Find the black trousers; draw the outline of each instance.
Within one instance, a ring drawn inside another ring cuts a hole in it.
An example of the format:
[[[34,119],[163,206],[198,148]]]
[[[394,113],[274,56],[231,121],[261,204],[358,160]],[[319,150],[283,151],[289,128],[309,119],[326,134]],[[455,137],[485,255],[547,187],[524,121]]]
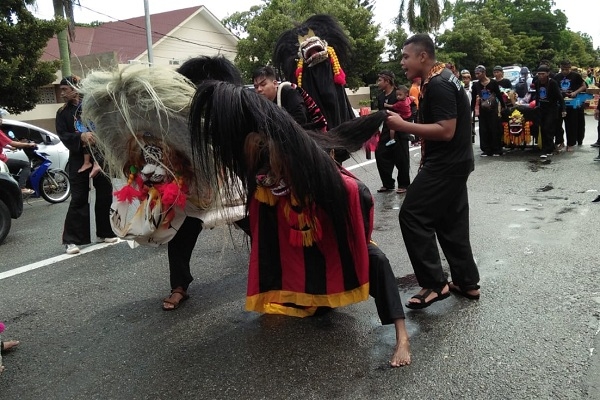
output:
[[[395,166],[398,171],[397,176],[397,188],[407,188],[410,184],[410,166],[409,147],[408,140],[402,139],[402,133],[396,132],[396,143],[391,146],[384,146],[390,140],[389,133],[382,133],[375,152],[376,164],[380,177],[383,186],[389,189],[394,189],[395,185],[395,181],[393,177],[393,171]]]
[[[6,162],[7,167],[8,167],[11,174],[16,174],[20,172],[19,179],[19,187],[22,189],[26,188],[27,179],[31,173],[31,166],[30,162],[22,160],[9,158]]]
[[[483,153],[489,155],[498,154],[502,154],[503,152],[502,134],[501,123],[496,109],[488,110],[482,110],[480,107],[480,113],[478,118],[479,124],[480,147]]]
[[[62,244],[70,244],[83,245],[91,243],[91,230],[89,196],[89,179],[90,170],[79,173],[78,170],[82,164],[81,160],[74,160],[69,158],[69,179],[71,186],[71,198],[64,224],[62,239]],[[112,230],[110,223],[110,208],[112,201],[112,192],[113,188],[110,180],[104,173],[99,173],[92,179],[95,190],[95,206],[94,210],[96,229],[96,237],[111,238],[116,236]]]
[[[182,225],[173,238],[167,244],[170,278],[170,285],[172,290],[181,286],[184,290],[188,289],[189,285],[193,280],[190,268],[190,262],[192,253],[203,227],[201,219],[190,217],[186,217]],[[247,217],[235,222],[246,234],[250,235],[249,222]]]
[[[369,288],[370,295],[374,298],[379,318],[383,325],[392,324],[396,320],[405,318],[404,312],[395,278],[388,259],[384,253],[375,245],[371,243],[368,245],[369,261]]]
[[[585,135],[585,118],[584,107],[576,108],[578,120],[577,131],[577,144],[582,146]]]
[[[443,271],[437,244],[436,237],[448,261],[453,282],[463,290],[478,289],[479,274],[472,252],[469,235],[469,209],[467,187],[468,176],[451,177],[435,175],[422,168],[408,190],[399,214],[399,221],[405,245],[417,279],[421,287],[431,289],[442,289],[448,280]]]
[[[542,109],[539,114],[542,139],[542,154],[550,154],[554,151],[555,147],[555,138],[557,134],[559,117],[558,112],[553,108],[549,109]]]
[[[202,230],[202,222],[199,218],[186,217],[181,227],[175,235],[168,243],[168,256],[170,276],[170,285],[172,290],[178,287],[182,287],[186,291],[193,278],[190,269],[190,264],[191,256],[199,235]]]
[[[564,118],[564,130],[566,134],[566,138],[567,146],[572,146],[576,145],[577,141],[579,120],[579,116],[578,109],[568,107],[566,110],[566,115]],[[557,144],[564,142],[564,140],[560,142],[557,141]]]

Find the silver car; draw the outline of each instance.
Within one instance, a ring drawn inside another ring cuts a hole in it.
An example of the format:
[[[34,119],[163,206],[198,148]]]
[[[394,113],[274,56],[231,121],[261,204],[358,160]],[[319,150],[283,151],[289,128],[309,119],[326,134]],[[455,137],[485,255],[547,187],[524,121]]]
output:
[[[25,139],[37,143],[39,151],[46,154],[52,163],[52,168],[60,168],[67,172],[67,166],[69,154],[69,150],[64,145],[56,134],[31,124],[19,121],[7,119],[2,119],[2,124],[0,128],[7,136],[14,140],[18,140]],[[18,159],[27,161],[29,160],[21,148],[15,151],[4,149],[4,153],[11,159]]]

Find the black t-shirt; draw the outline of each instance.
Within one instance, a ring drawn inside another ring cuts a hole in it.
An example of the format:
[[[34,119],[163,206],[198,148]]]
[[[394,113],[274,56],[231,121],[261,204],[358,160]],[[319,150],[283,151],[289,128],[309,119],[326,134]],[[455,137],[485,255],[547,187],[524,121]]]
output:
[[[584,83],[583,79],[579,73],[572,71],[568,73],[570,74],[565,75],[561,73],[556,74],[553,78],[558,84],[563,96],[567,96],[567,92],[574,91],[580,88]]]
[[[377,97],[378,109],[381,110],[388,110],[384,106],[384,104],[389,104],[391,105],[397,102],[396,94],[396,90],[392,90],[390,94],[386,96],[385,92],[381,92]],[[384,123],[380,138],[380,140],[389,140],[389,129],[384,121]]]
[[[505,89],[512,89],[512,85],[510,80],[506,78],[500,79],[502,80],[497,81],[500,87],[504,88]]]
[[[536,95],[536,105],[540,107],[543,110],[550,110],[552,113],[559,109],[564,110],[565,106],[563,98],[557,82],[554,80],[550,79],[543,85],[538,78],[535,83]]]
[[[308,111],[306,104],[305,104],[301,94],[294,87],[293,89],[290,85],[286,85],[281,88],[281,105],[294,119],[299,124],[303,126],[309,122]]]
[[[450,176],[462,176],[467,175],[474,170],[474,160],[471,133],[471,111],[468,97],[459,80],[448,70],[444,70],[441,74],[434,77],[428,83],[423,97],[419,103],[419,123],[430,124],[445,120],[456,119],[456,128],[453,138],[449,141],[441,141],[425,140],[422,169],[435,174]]]

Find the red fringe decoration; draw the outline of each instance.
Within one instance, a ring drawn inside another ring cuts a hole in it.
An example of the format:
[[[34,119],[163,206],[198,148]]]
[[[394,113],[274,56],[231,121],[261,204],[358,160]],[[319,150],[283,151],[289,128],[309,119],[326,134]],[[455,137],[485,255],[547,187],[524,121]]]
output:
[[[161,199],[163,204],[165,208],[169,208],[174,205],[184,209],[186,201],[186,196],[182,189],[175,181],[163,185],[160,185],[159,190],[161,193]]]
[[[340,73],[336,75],[334,75],[334,83],[339,85],[344,86],[346,85],[346,76],[344,71],[340,67]]]
[[[144,193],[136,189],[132,185],[127,185],[119,190],[114,192],[115,197],[121,202],[125,201],[131,203],[135,199],[141,200],[146,197]]]

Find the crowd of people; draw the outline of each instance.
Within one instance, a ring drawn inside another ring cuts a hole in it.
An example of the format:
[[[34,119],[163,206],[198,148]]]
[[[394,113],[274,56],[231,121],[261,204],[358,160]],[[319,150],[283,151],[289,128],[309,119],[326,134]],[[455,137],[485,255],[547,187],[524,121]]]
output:
[[[573,152],[577,146],[582,146],[585,133],[584,106],[578,102],[571,106],[568,101],[575,98],[597,82],[592,69],[580,73],[573,69],[569,60],[564,60],[559,63],[560,70],[554,73],[550,61],[542,60],[537,68],[534,77],[530,76],[530,70],[525,67],[521,68],[519,82],[513,86],[509,80],[505,78],[502,66],[493,67],[493,78],[487,77],[485,65],[478,65],[474,70],[476,81],[472,82],[469,70],[457,71],[453,64],[449,63],[446,66],[460,78],[470,99],[473,120],[479,119],[480,157],[495,156],[502,156],[505,145],[503,135],[503,124],[506,120],[509,112],[514,107],[527,107],[534,108],[533,129],[540,132],[541,143],[537,143],[538,139],[537,135],[533,135],[533,140],[541,149],[541,158],[547,158],[562,151]],[[600,147],[600,125],[599,135],[592,147]],[[600,162],[600,156],[593,159]]]

